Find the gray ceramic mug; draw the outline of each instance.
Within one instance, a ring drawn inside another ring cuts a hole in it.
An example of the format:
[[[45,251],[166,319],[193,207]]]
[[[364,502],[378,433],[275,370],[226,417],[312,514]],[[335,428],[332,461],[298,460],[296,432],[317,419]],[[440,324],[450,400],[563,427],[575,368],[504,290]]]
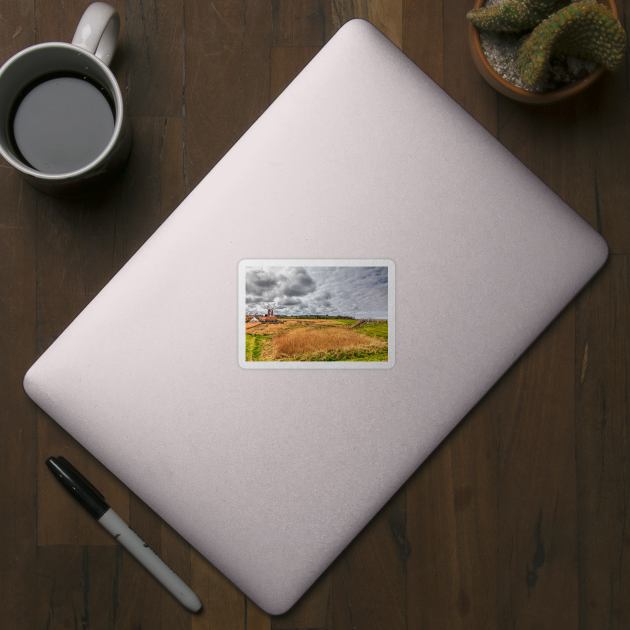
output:
[[[0,154],[35,188],[53,196],[69,197],[83,194],[108,183],[124,167],[131,148],[131,125],[125,114],[124,100],[116,79],[108,67],[115,53],[120,27],[120,16],[114,8],[104,3],[96,2],[87,8],[80,21],[71,44],[56,42],[39,44],[26,48],[9,59],[0,69]],[[55,103],[51,113],[39,111],[48,103]],[[64,124],[51,124],[56,114],[64,118]],[[80,125],[76,133],[66,133],[66,129],[74,129],[73,124]],[[43,90],[53,90],[49,96]],[[69,87],[79,90],[76,95]],[[97,110],[102,119],[94,115]]]

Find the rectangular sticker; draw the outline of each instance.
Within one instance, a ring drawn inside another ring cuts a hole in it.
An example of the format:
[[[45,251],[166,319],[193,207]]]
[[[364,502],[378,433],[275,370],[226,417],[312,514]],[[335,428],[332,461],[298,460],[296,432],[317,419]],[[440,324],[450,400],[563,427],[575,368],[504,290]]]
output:
[[[394,312],[395,265],[390,259],[253,259],[240,261],[238,271],[238,357],[240,366],[247,369],[293,368],[302,369],[361,368],[376,369],[391,368],[394,364],[395,321]]]

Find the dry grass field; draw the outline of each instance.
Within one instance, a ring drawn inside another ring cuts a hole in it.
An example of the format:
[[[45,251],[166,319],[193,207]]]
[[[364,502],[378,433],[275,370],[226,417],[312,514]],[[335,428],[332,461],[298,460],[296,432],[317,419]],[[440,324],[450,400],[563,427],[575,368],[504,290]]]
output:
[[[373,322],[355,329],[350,329],[357,324],[354,320],[285,320],[280,324],[262,324],[246,331],[246,361],[388,361],[388,322]]]
[[[274,358],[279,359],[286,358],[291,359],[301,355],[330,350],[353,350],[357,348],[380,347],[387,347],[387,343],[379,339],[367,337],[344,327],[326,327],[322,328],[299,328],[280,335],[274,335],[272,342],[274,353]]]

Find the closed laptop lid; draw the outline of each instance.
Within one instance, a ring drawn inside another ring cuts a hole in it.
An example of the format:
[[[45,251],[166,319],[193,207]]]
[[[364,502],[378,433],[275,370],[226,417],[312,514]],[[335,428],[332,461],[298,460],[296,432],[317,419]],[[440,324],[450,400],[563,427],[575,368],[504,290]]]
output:
[[[604,263],[608,252],[605,240],[379,32],[361,19],[347,23],[25,375],[28,395],[262,608],[277,615],[290,607]],[[245,315],[268,298],[279,316],[314,311],[382,320],[390,330],[385,359],[378,343],[372,349],[377,360],[248,361]]]

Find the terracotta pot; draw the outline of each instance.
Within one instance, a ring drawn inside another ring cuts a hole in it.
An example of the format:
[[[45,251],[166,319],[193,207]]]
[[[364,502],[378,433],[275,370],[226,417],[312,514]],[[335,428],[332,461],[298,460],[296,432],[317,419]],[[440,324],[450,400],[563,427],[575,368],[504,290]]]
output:
[[[565,86],[541,93],[528,91],[514,85],[499,75],[490,64],[485,55],[482,48],[478,28],[469,22],[468,27],[469,45],[473,60],[477,68],[483,77],[492,87],[505,96],[518,101],[541,104],[554,102],[565,99],[586,89],[600,78],[605,70],[602,66],[598,66],[585,78]],[[618,12],[614,0],[600,0],[600,4],[609,7],[618,19]],[[483,7],[485,0],[476,0],[474,7],[476,9]]]

